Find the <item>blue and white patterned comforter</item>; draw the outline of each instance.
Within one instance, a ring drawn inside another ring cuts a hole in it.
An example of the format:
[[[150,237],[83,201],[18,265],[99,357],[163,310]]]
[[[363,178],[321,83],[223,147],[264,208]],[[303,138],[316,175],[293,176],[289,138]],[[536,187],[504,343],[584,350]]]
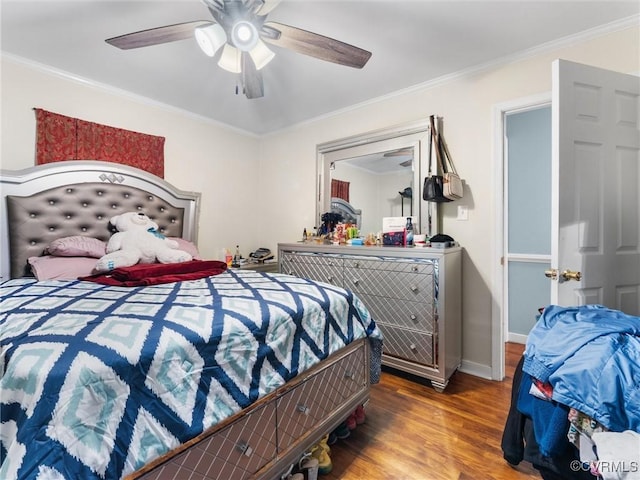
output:
[[[119,479],[247,406],[352,341],[369,335],[378,345],[382,337],[366,309],[353,294],[337,287],[285,275],[231,270],[220,275],[199,280],[146,287],[123,288],[78,281],[36,281],[32,279],[9,280],[0,286],[0,479]]]

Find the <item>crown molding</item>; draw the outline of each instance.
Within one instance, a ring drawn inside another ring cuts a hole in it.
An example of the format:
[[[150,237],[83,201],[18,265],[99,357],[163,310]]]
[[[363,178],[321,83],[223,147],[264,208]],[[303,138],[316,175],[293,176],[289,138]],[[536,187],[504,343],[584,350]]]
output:
[[[241,135],[257,138],[261,136],[256,134],[198,114],[137,94],[100,82],[90,79],[44,64],[29,59],[4,52],[1,52],[2,59],[26,66],[35,70],[60,78],[98,90],[111,95],[122,97],[145,106],[157,108],[172,113],[181,115],[225,129]]]
[[[640,14],[627,17],[558,39],[548,42],[487,62],[435,78],[431,80],[362,102],[319,116],[304,121],[283,129],[266,134],[262,136],[271,136],[315,123],[319,121],[328,119],[397,97],[419,91],[431,89],[493,69],[530,58],[559,49],[588,41],[602,36],[631,28],[640,26]]]
[[[135,102],[185,116],[253,138],[266,138],[297,129],[372,105],[415,92],[431,89],[492,69],[510,64],[555,50],[591,40],[608,34],[627,29],[640,26],[640,14],[624,18],[529,48],[507,56],[435,78],[431,80],[337,110],[326,114],[311,118],[279,130],[262,134],[256,134],[177,107],[172,106],[116,87],[86,78],[37,62],[1,51],[2,58],[25,65],[37,70],[115,95],[130,99]]]

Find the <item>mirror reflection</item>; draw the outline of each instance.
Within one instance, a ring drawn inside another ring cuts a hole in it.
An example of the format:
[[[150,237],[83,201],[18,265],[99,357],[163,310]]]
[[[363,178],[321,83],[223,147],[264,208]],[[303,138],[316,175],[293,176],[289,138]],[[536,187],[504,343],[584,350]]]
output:
[[[380,219],[384,217],[414,216],[413,199],[414,164],[414,147],[410,146],[383,152],[378,152],[332,162],[330,168],[331,190],[331,211],[342,214],[346,223],[356,223],[362,233],[375,232],[380,231]]]
[[[429,122],[423,120],[412,123],[401,125],[317,145],[317,203],[316,213],[319,226],[324,224],[322,217],[333,216],[332,212],[342,213],[345,222],[357,223],[361,237],[382,232],[384,217],[413,217],[414,231],[431,235],[437,219],[437,204],[422,201],[421,191],[423,179],[427,172],[430,147]]]

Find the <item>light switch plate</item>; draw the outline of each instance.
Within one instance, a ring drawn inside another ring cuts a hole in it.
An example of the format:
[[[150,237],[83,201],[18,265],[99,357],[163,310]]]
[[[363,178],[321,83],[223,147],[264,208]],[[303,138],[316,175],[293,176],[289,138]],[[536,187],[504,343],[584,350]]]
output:
[[[464,205],[459,205],[457,208],[457,220],[461,220],[464,221],[468,220],[468,207]]]

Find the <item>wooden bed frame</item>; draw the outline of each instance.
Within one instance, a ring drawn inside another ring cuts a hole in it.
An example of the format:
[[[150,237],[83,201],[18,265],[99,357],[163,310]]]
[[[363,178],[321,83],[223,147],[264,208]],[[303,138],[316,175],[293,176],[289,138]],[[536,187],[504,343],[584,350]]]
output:
[[[151,480],[170,478],[210,479],[221,480],[252,478],[267,479],[280,478],[312,446],[325,434],[335,428],[359,405],[366,403],[369,397],[370,381],[369,340],[361,339],[342,349],[257,402],[132,474],[127,478]],[[165,181],[139,169],[112,163],[88,160],[59,162],[17,171],[0,171],[0,191],[3,197],[0,206],[0,281],[25,276],[28,256],[42,255],[43,248],[56,238],[74,235],[85,235],[107,240],[110,235],[108,223],[112,215],[134,210],[142,210],[158,223],[162,232],[169,236],[177,236],[196,242],[200,200],[199,193],[181,191]]]

